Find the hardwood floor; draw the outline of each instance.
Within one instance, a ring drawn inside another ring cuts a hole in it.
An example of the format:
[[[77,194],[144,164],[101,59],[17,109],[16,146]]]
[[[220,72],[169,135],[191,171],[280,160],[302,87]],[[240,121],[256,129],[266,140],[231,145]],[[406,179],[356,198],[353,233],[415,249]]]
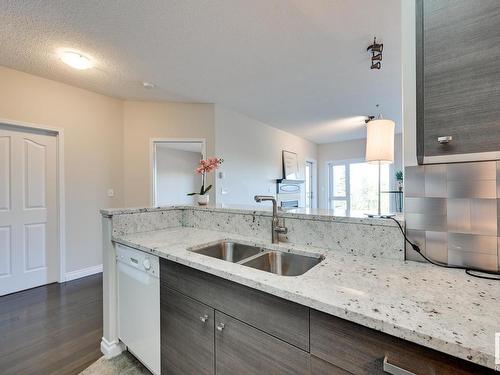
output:
[[[100,274],[61,284],[52,284],[5,296],[0,298],[0,375],[18,374],[77,374],[95,361],[102,355],[99,348],[102,335],[102,275]]]

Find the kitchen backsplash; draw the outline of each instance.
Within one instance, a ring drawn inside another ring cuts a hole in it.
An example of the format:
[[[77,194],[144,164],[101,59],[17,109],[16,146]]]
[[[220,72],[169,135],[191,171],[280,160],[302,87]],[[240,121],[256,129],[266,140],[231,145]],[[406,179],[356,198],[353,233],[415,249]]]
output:
[[[418,243],[426,255],[432,259],[449,264],[470,266],[488,270],[500,270],[500,264],[500,160],[489,162],[479,162],[405,167],[405,218],[408,237]],[[407,245],[406,258],[412,260],[423,260]]]
[[[312,246],[342,253],[390,259],[404,259],[404,243],[403,238],[396,224],[389,220],[385,220],[366,218],[347,218],[322,215],[301,214],[280,212],[281,220],[288,229],[288,233],[281,236],[280,240],[285,243]],[[113,227],[113,236],[121,236],[133,233],[144,232],[184,226],[244,235],[262,240],[270,240],[272,218],[269,211],[261,212],[250,210],[214,208],[205,208],[185,206],[135,209],[118,209],[100,210],[104,216],[112,217]]]

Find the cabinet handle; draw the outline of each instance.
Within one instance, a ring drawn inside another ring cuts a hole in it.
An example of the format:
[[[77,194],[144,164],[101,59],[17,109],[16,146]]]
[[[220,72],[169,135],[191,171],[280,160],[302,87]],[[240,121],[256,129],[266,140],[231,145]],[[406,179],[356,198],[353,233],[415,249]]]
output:
[[[442,136],[437,138],[438,143],[442,144],[446,144],[450,143],[453,139],[453,137],[451,136]]]
[[[217,330],[221,332],[222,332],[225,326],[225,324],[223,323],[219,323],[217,326]]]
[[[385,372],[392,375],[418,375],[414,373],[392,364],[388,362],[388,359],[386,355],[384,358],[383,364],[383,368],[384,372]]]
[[[208,320],[209,316],[205,314],[206,315],[201,316],[200,319],[202,322],[206,322]]]

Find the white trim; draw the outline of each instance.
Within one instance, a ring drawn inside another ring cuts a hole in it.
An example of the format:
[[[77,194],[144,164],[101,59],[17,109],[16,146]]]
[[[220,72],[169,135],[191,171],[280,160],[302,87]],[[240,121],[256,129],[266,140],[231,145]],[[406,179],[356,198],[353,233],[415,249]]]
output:
[[[423,160],[424,164],[450,163],[466,162],[500,160],[500,151],[494,151],[490,152],[475,153],[459,154],[448,155],[430,156],[424,156]]]
[[[318,200],[319,196],[318,183],[318,165],[317,160],[310,158],[306,158],[304,163],[311,163],[312,165],[312,193],[313,191],[312,207],[310,208],[317,208],[319,203]],[[305,179],[305,175],[304,173],[304,177]]]
[[[117,356],[126,350],[126,346],[120,341],[116,341],[110,342],[103,337],[102,338],[100,346],[101,351],[106,359],[110,359]]]
[[[155,173],[156,165],[156,144],[163,143],[201,143],[202,149],[202,157],[206,158],[206,138],[150,138],[150,147],[149,145],[150,163],[149,171],[150,177],[150,199],[149,199],[151,206],[156,207],[156,177]]]
[[[57,185],[58,189],[58,220],[59,224],[58,228],[59,246],[59,283],[64,282],[66,279],[65,271],[66,265],[65,261],[66,257],[65,228],[65,189],[64,166],[64,130],[59,128],[27,122],[21,122],[9,119],[0,118],[0,123],[8,126],[17,127],[26,130],[40,130],[54,133],[57,143],[57,175],[58,181]]]
[[[102,272],[103,270],[103,266],[101,263],[100,265],[88,267],[83,269],[67,272],[65,275],[65,281],[69,281],[96,274]]]

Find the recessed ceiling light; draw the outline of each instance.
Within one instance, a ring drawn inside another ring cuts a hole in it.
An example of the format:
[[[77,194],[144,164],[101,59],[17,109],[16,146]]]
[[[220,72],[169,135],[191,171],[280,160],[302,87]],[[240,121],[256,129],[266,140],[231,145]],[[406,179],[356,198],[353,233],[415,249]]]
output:
[[[145,81],[143,82],[142,83],[143,87],[147,89],[151,89],[156,87],[156,85],[150,82]]]
[[[61,60],[72,68],[80,70],[85,70],[93,67],[93,62],[87,57],[77,52],[69,51],[65,51],[61,53]]]

